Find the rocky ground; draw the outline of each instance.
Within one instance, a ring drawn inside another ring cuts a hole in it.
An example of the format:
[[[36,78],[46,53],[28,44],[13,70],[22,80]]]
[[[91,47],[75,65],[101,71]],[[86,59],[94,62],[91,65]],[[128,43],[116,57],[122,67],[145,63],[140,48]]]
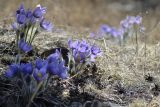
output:
[[[159,101],[160,85],[160,78],[159,73],[160,65],[159,61],[160,59],[159,50],[160,52],[159,43],[155,45],[151,44],[146,44],[143,42],[139,41],[138,50],[133,38],[132,42],[124,46],[120,46],[116,44],[111,43],[111,40],[106,41],[106,45],[104,45],[103,41],[97,40],[89,39],[89,36],[83,36],[84,34],[73,32],[70,27],[67,31],[66,29],[55,28],[54,31],[49,33],[45,32],[40,33],[35,40],[34,45],[37,49],[39,55],[46,51],[58,47],[62,47],[67,48],[67,41],[69,37],[73,37],[74,39],[79,38],[85,38],[93,42],[93,41],[97,44],[102,47],[103,51],[103,56],[97,60],[96,67],[95,65],[88,67],[84,69],[84,73],[79,77],[70,81],[71,83],[67,88],[63,89],[62,94],[58,95],[60,99],[64,101],[63,103],[70,106],[75,107],[81,107],[82,103],[86,107],[122,107],[120,106],[127,107],[160,107]],[[9,64],[13,59],[14,52],[14,48],[12,44],[11,44],[14,40],[15,32],[9,27],[1,27],[0,31],[0,70],[2,74],[7,68],[7,64]],[[60,89],[54,88],[55,92],[56,92]]]

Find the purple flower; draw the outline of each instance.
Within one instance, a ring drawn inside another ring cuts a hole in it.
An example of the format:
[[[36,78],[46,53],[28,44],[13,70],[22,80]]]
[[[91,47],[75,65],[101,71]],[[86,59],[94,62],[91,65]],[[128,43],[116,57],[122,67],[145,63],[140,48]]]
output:
[[[32,50],[32,46],[28,44],[28,43],[23,40],[25,39],[21,39],[18,44],[19,48],[25,52],[26,53],[27,53]]]
[[[129,23],[127,22],[129,21],[123,20],[122,20],[120,24],[121,24],[122,28],[129,29],[127,28],[131,28],[131,24]]]
[[[25,11],[24,4],[21,4],[19,8],[16,12],[16,15],[23,14],[25,14]]]
[[[101,49],[98,47],[94,45],[94,46],[91,47],[91,53],[90,60],[91,62],[95,62],[95,59],[96,57],[101,55],[102,53]]]
[[[36,18],[43,18],[43,16],[46,12],[46,7],[41,7],[41,5],[37,5],[37,6],[33,12],[33,16]]]
[[[45,60],[38,58],[37,60],[36,58],[35,65],[38,70],[39,70],[43,67],[48,65],[48,64],[47,60]]]
[[[94,55],[100,55],[101,53],[101,49],[97,46],[93,45],[91,48],[91,53]]]
[[[135,24],[139,24],[138,25],[142,23],[142,17],[140,16],[136,16],[135,19]]]
[[[128,21],[128,23],[132,25],[133,24],[135,23],[135,16],[127,16],[126,21]]]
[[[48,69],[46,70],[48,70],[50,74],[54,75],[58,75],[60,78],[65,79],[68,77],[68,69],[69,68],[65,67],[65,65],[64,61],[58,62],[59,61],[55,61],[53,62],[48,65]]]
[[[48,70],[50,74],[54,75],[58,75],[59,73],[59,68],[58,63],[60,63],[55,61],[53,62],[48,64],[48,66],[47,70]]]
[[[17,31],[18,30],[18,26],[17,23],[14,23],[10,26],[12,26],[13,30]]]
[[[67,79],[68,75],[68,69],[69,68],[65,67],[65,62],[63,60],[59,65],[59,72],[58,76],[63,79]]]
[[[52,31],[53,27],[52,23],[48,21],[47,22],[44,18],[40,23],[40,27],[43,28],[43,29],[48,31]]]
[[[57,49],[56,52],[52,54],[47,57],[47,61],[50,63],[58,61],[61,57],[61,54]]]
[[[121,32],[117,29],[116,28],[112,28],[112,29],[110,33],[111,36],[115,38],[120,37],[121,36]]]
[[[77,49],[79,47],[80,43],[80,41],[78,41],[78,40],[73,42],[71,38],[70,40],[69,38],[68,43],[69,48],[73,49]]]
[[[84,62],[86,59],[87,58],[89,57],[91,51],[90,47],[91,48],[90,44],[88,43],[84,40],[81,41],[81,42],[77,40],[78,41],[73,41],[70,39],[68,43],[70,50],[71,48],[72,54],[76,63]]]
[[[26,63],[23,63],[19,64],[13,64],[9,66],[9,70],[7,70],[5,74],[7,78],[8,77],[10,78],[14,76],[19,72],[22,72],[24,74],[32,74],[33,68],[32,63],[28,63],[24,64]]]
[[[37,60],[36,58],[35,64],[35,68],[33,74],[33,76],[37,81],[41,81],[47,78],[47,70],[48,64],[47,60],[45,60],[38,58]]]
[[[85,40],[81,41],[80,45],[78,46],[80,47],[77,47],[79,52],[85,53],[86,52],[90,51],[90,46]]]
[[[47,77],[47,71],[46,73],[47,70],[45,66],[40,69],[35,68],[33,74],[33,78],[34,76],[35,80],[39,81],[38,82],[46,79]]]
[[[32,63],[28,63],[24,64],[26,63],[21,63],[20,66],[21,71],[25,74],[32,74],[33,68]]]
[[[103,24],[105,25],[101,25],[100,30],[105,33],[110,33],[111,29],[111,27],[107,25]]]
[[[26,13],[26,17],[28,18],[32,18],[33,16],[33,14],[31,10],[29,8]]]
[[[142,17],[140,16],[135,16],[137,17],[133,16],[126,16],[128,17],[120,22],[122,23],[120,23],[123,28],[128,29],[129,29],[135,24],[140,25],[138,24],[142,23]]]
[[[26,16],[22,14],[18,14],[20,15],[17,15],[17,23],[20,24],[25,24],[26,20]]]
[[[19,64],[13,64],[9,66],[9,69],[5,72],[5,76],[9,78],[11,78],[15,76],[15,75],[19,70]]]
[[[61,54],[57,49],[56,52],[52,54],[47,58],[48,64],[47,70],[50,74],[54,75],[58,75],[60,78],[64,79],[68,77],[68,69],[69,68],[65,67],[65,62],[62,60],[61,55]]]

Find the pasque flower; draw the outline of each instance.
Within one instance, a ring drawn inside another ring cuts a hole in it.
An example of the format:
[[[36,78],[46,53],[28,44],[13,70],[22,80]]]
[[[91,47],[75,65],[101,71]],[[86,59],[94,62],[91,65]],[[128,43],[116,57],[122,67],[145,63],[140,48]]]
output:
[[[32,50],[32,46],[29,44],[22,38],[19,42],[18,45],[20,49],[26,53]]]
[[[95,59],[96,57],[101,55],[102,53],[101,49],[97,46],[95,45],[94,44],[91,48],[91,54],[90,58],[91,62],[95,62]]]
[[[40,25],[44,30],[51,31],[53,27],[53,25],[48,21],[44,20],[44,16],[43,16],[46,12],[46,7],[42,7],[41,5],[36,5],[38,6],[34,9],[33,13],[31,9],[25,10],[24,6],[22,3],[19,8],[16,12],[16,17],[17,23],[21,25],[25,25],[25,26],[29,24],[34,24],[35,22],[40,24]]]
[[[80,41],[79,40],[73,41],[71,40],[73,39],[69,39],[68,41],[68,45],[70,49],[77,49],[79,46],[80,45]]]
[[[100,30],[103,32],[107,34],[111,32],[110,31],[113,29],[108,25],[104,24],[102,26],[101,24]]]
[[[121,27],[125,28],[126,29],[131,29],[129,28],[133,27],[133,25],[137,24],[138,25],[142,23],[142,17],[140,16],[127,16],[126,19],[122,20],[120,23]]]
[[[81,63],[86,61],[90,61],[93,62],[95,58],[99,55],[100,55],[100,48],[96,47],[98,46],[93,45],[93,46],[88,43],[84,40],[83,40],[80,42],[79,40],[75,41],[73,41],[70,39],[69,38],[68,44],[71,51],[73,57],[76,63]],[[87,60],[88,59],[90,60]]]
[[[26,16],[25,9],[23,4],[21,4],[19,8],[16,12],[16,17],[18,25],[19,24],[25,24],[26,20]]]
[[[50,55],[47,59],[49,63],[48,64],[48,69],[47,67],[48,72],[52,75],[58,75],[60,78],[65,79],[68,77],[68,69],[69,68],[65,67],[65,62],[63,61],[61,57],[61,54],[57,49],[56,52]]]
[[[47,70],[48,62],[45,60],[38,58],[37,60],[36,58],[34,72],[33,73],[33,77],[36,79],[34,80],[41,81],[47,78]]]
[[[37,6],[33,12],[33,16],[36,18],[43,18],[43,16],[46,12],[46,7],[42,7],[41,5],[37,5]]]
[[[101,25],[101,26],[98,32],[101,32],[97,34],[100,36],[98,37],[105,38],[107,36],[112,37],[119,40],[120,41],[125,39],[126,37],[131,36],[134,29],[135,24],[136,25],[140,26],[140,28],[141,28],[142,18],[141,16],[127,16],[125,19],[120,22],[120,26],[119,28],[111,27],[105,24]]]
[[[33,68],[32,63],[26,63],[16,64],[14,63],[10,65],[8,70],[7,70],[5,74],[6,76],[6,77],[10,78],[15,76],[19,71],[20,74],[20,72],[25,75],[27,74],[31,75],[29,74],[32,74]]]
[[[47,73],[46,69],[47,71],[46,67],[43,67],[40,69],[35,68],[33,74],[33,78],[34,76],[35,80],[40,81],[45,80],[47,77]]]
[[[8,67],[10,68],[5,72],[5,76],[9,78],[10,78],[14,77],[19,70],[19,64],[12,64]]]
[[[72,41],[70,38],[68,41],[69,48],[71,49],[73,57],[74,57],[74,59],[77,63],[82,62],[84,62],[86,58],[87,58],[90,53],[90,45],[84,40],[80,42],[79,40],[75,41]]]
[[[17,23],[20,24],[25,24],[26,20],[26,16],[22,14],[18,14],[20,15],[17,15]]]
[[[17,36],[16,40],[16,44],[18,47],[19,37],[19,33],[24,32],[25,34],[25,40],[26,38],[28,42],[29,40],[31,45],[34,39],[37,34],[37,33],[40,29],[41,28],[47,31],[52,31],[53,27],[52,23],[48,21],[45,20],[44,15],[46,12],[46,7],[42,7],[41,5],[37,5],[37,6],[34,10],[33,12],[31,9],[29,9],[25,10],[24,6],[22,3],[19,8],[16,12],[16,22],[13,23],[15,24],[12,24],[13,29],[17,32],[18,32],[16,36]],[[22,40],[21,39],[20,44],[23,44],[24,47],[22,48],[22,46],[20,47],[25,51],[29,51],[31,50],[31,46],[27,45],[27,43],[26,43]],[[27,50],[24,50],[25,49]]]
[[[21,4],[19,8],[16,12],[16,15],[23,14],[25,14],[25,11],[24,4]]]
[[[55,61],[51,63],[49,63],[48,68],[49,73],[53,75],[58,75],[60,78],[65,79],[68,77],[68,69],[69,68],[65,67],[65,62],[64,61],[58,62],[59,61]]]
[[[44,18],[40,23],[40,27],[47,31],[52,31],[53,27],[52,23],[48,21],[47,22]]]
[[[48,64],[49,63],[50,63],[60,60],[61,56],[61,55],[60,51],[56,50],[55,53],[52,54],[47,57]]]
[[[36,59],[35,63],[35,67],[40,70],[44,65],[46,67],[48,64],[47,60],[44,60],[40,58]]]
[[[32,63],[21,63],[20,66],[20,70],[24,73],[22,74],[27,74],[31,75],[33,71],[33,67]]]

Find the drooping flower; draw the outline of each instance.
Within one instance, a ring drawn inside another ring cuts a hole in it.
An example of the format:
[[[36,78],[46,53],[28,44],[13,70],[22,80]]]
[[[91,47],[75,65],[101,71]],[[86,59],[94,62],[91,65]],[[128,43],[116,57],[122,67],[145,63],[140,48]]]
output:
[[[21,39],[18,44],[19,48],[26,53],[27,53],[32,50],[32,46],[27,43],[24,39]]]
[[[10,68],[5,72],[5,76],[9,78],[11,78],[15,76],[15,75],[19,70],[19,64],[12,64],[8,67]]]
[[[45,30],[48,31],[52,31],[53,27],[52,23],[48,21],[47,22],[44,18],[40,23],[40,27]]]
[[[37,6],[33,12],[33,16],[36,18],[43,18],[43,16],[46,12],[46,7],[42,7],[41,5],[37,5]]]

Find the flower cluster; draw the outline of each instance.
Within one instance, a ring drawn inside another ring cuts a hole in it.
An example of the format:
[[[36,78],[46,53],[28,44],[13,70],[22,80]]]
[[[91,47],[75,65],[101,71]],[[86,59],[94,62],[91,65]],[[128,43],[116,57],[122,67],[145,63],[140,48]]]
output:
[[[132,28],[134,25],[140,25],[142,22],[142,17],[140,16],[127,16],[126,19],[125,19],[120,22],[121,28],[123,28],[125,30]]]
[[[120,23],[120,27],[118,29],[114,27],[112,27],[106,24],[102,25],[101,26],[98,32],[97,33],[97,34],[92,33],[92,35],[90,36],[95,37],[96,37],[98,34],[99,38],[103,38],[107,36],[106,35],[111,37],[114,38],[119,38],[117,39],[121,40],[125,39],[126,36],[130,36],[133,30],[134,30],[134,26],[137,25],[141,25],[142,23],[142,17],[140,16],[127,16],[126,19],[122,20]]]
[[[100,48],[94,45],[91,45],[84,40],[80,41],[79,40],[75,41],[73,41],[70,39],[69,38],[68,44],[70,49],[75,62],[78,63],[86,62],[87,61],[91,62],[95,62],[95,58],[100,55],[101,55],[102,52],[101,52]]]
[[[8,77],[11,78],[15,76],[17,73],[17,75],[21,73],[21,74],[28,75],[26,74],[31,75],[36,79],[34,80],[41,81],[47,78],[49,74],[50,75],[58,75],[60,78],[65,79],[68,77],[68,69],[69,68],[65,67],[65,62],[62,60],[61,55],[61,54],[57,49],[56,53],[50,55],[46,60],[40,59],[41,58],[36,59],[35,63],[33,65],[31,62],[27,63],[14,64],[16,63],[10,65],[8,70],[7,70],[5,74],[7,78]]]
[[[16,40],[17,46],[18,48],[18,45],[22,45],[22,44],[25,46],[20,46],[22,50],[26,50],[24,48],[28,47],[26,52],[28,52],[28,50],[31,50],[31,46],[28,45],[31,45],[40,28],[41,28],[47,31],[52,31],[53,26],[51,22],[47,21],[44,17],[44,15],[46,12],[46,7],[42,7],[41,5],[37,5],[37,6],[32,12],[31,9],[27,9],[27,10],[25,9],[23,4],[21,4],[19,8],[16,12],[16,22],[12,24],[13,29],[16,31],[16,37],[17,35]],[[20,43],[20,44],[18,43],[19,41]]]
[[[31,9],[29,9],[25,10],[24,6],[22,3],[21,5],[17,11],[16,12],[16,21],[13,25],[13,27],[16,31],[17,30],[21,28],[22,30],[22,27],[29,27],[33,25],[31,24],[36,24],[40,26],[42,28],[49,31],[52,30],[52,26],[53,27],[51,23],[45,20],[44,15],[46,12],[46,7],[42,7],[41,5],[37,5],[37,6],[33,11],[32,13]]]
[[[48,31],[51,31],[53,27],[51,23],[50,22],[45,20],[44,15],[46,12],[46,8],[39,5],[32,11],[30,9],[26,10],[25,9],[23,5],[23,3],[16,12],[16,21],[12,26],[13,28],[16,32],[16,41],[17,51],[18,51],[15,59],[15,63],[11,64],[8,69],[5,73],[5,77],[10,78],[8,79],[13,79],[13,82],[19,82],[18,86],[21,92],[19,96],[23,96],[21,97],[25,99],[24,105],[28,104],[27,105],[27,107],[30,107],[33,102],[34,102],[34,98],[39,95],[43,95],[41,94],[46,91],[49,82],[52,76],[57,76],[62,79],[66,79],[70,76],[78,71],[81,71],[84,66],[85,65],[89,64],[91,62],[95,62],[96,57],[101,55],[101,50],[98,46],[89,44],[86,40],[78,41],[80,40],[74,41],[70,40],[69,38],[68,45],[70,46],[68,46],[70,50],[64,54],[68,54],[68,58],[64,60],[60,49],[60,51],[56,50],[56,52],[52,54],[51,54],[45,59],[37,58],[33,57],[35,61],[29,61],[26,63],[22,63],[21,56],[25,56],[25,54],[29,52],[33,49],[32,44],[32,43],[34,39],[38,33],[39,29],[41,28]]]

